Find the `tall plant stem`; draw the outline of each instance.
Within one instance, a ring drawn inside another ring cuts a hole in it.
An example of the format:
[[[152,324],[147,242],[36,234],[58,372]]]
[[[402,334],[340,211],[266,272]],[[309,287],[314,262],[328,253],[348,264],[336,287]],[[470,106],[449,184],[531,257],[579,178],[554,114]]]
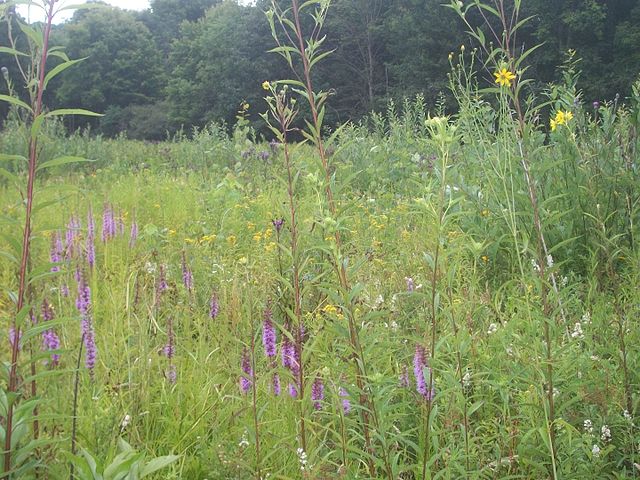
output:
[[[298,0],[292,0],[292,7],[297,45],[303,64],[303,73],[305,89],[312,117],[315,132],[313,136],[321,161],[324,175],[326,200],[332,217],[337,217],[337,210],[331,186],[331,176],[325,147],[321,134],[321,125],[319,119],[319,114],[312,83],[310,62],[304,44],[304,36],[301,25],[299,4]],[[375,475],[375,464],[373,460],[373,451],[371,439],[369,410],[373,416],[374,422],[378,425],[377,412],[374,402],[366,385],[367,372],[365,359],[352,312],[352,305],[348,305],[349,312],[347,316],[348,320],[350,341],[356,370],[356,383],[361,394],[361,403],[367,408],[361,409],[363,433],[366,449],[370,457],[368,463],[370,475]],[[341,260],[342,242],[340,233],[337,229],[334,234],[337,252],[335,260],[335,267],[342,291],[346,294],[349,290],[349,283],[345,263]],[[387,450],[383,447],[383,456],[387,475],[390,480],[393,478]]]
[[[25,219],[22,244],[22,253],[19,274],[19,284],[17,300],[16,313],[12,323],[15,335],[11,351],[11,361],[8,385],[8,393],[18,392],[18,379],[17,368],[19,353],[19,344],[20,332],[16,320],[24,306],[27,287],[28,268],[30,255],[32,210],[33,206],[37,159],[37,137],[31,136],[29,144],[29,155]],[[45,69],[48,52],[49,40],[54,13],[54,0],[49,0],[47,15],[44,30],[43,43],[38,73],[38,88],[35,103],[32,107],[34,120],[42,113],[42,100],[44,89]],[[4,460],[4,472],[10,472],[11,468],[13,423],[14,413],[14,401],[10,400],[8,404],[5,431]]]
[[[255,357],[255,337],[253,334],[254,329],[252,327],[251,344],[251,358],[252,372],[251,376],[252,394],[252,409],[254,425],[255,437],[256,465],[256,480],[262,480],[261,469],[261,463],[260,442],[258,413],[257,402],[256,370]]]
[[[77,415],[78,399],[79,385],[80,367],[85,335],[83,332],[79,345],[76,367],[74,378],[74,392],[73,396],[71,440],[71,454],[75,456],[76,450],[77,428]],[[73,480],[74,476],[74,462],[70,462],[70,480]]]
[[[291,226],[290,227],[290,245],[292,258],[294,299],[294,312],[296,323],[295,347],[297,350],[297,358],[299,359],[297,384],[298,383],[300,406],[300,439],[302,449],[307,453],[307,444],[304,409],[303,403],[304,397],[304,364],[302,356],[302,343],[303,339],[300,337],[302,325],[302,295],[300,281],[300,270],[298,246],[298,233],[296,213],[296,202],[294,188],[294,177],[293,173],[291,155],[287,141],[288,123],[283,109],[278,112],[282,131],[282,136],[284,147],[284,151],[285,163],[287,171],[287,190],[288,194]]]
[[[436,300],[438,285],[438,281],[440,254],[440,238],[446,211],[445,204],[446,175],[448,160],[448,151],[443,147],[442,156],[442,164],[441,169],[442,173],[439,197],[436,244],[434,255],[431,282],[430,310],[431,320],[430,351],[429,354],[431,361],[435,356],[435,350],[437,335],[437,313]],[[422,479],[427,479],[427,466],[430,456],[430,447],[431,417],[433,409],[434,398],[430,398],[427,403],[427,415],[425,429],[425,442],[423,456]],[[434,381],[433,368],[431,365],[427,392],[429,396],[433,391]]]

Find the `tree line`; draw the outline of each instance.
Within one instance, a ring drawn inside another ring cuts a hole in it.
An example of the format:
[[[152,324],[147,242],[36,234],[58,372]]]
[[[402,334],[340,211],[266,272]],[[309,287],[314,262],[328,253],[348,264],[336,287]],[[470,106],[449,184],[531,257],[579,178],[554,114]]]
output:
[[[77,11],[69,21],[57,26],[53,34],[54,44],[63,45],[69,58],[86,58],[49,86],[48,105],[72,105],[104,113],[100,119],[75,119],[70,128],[89,128],[110,137],[125,131],[130,138],[157,140],[179,130],[188,132],[212,122],[234,125],[242,101],[250,104],[245,116],[259,130],[261,126],[259,113],[265,110],[261,82],[290,76],[282,58],[268,51],[275,46],[265,14],[272,0],[258,0],[248,7],[231,0],[152,0],[150,9],[139,13],[106,6]],[[454,12],[442,5],[443,0],[333,0],[325,25],[326,49],[334,51],[317,68],[316,85],[333,93],[326,119],[328,125],[358,119],[373,111],[384,110],[389,102],[421,94],[428,105],[447,104],[451,51],[457,56],[463,44],[468,56],[475,46]],[[558,78],[558,65],[562,63],[568,50],[573,49],[580,59],[582,102],[604,101],[627,95],[640,70],[640,0],[523,0],[523,12],[531,18],[518,34],[523,49],[543,44],[530,55],[525,76],[534,79],[533,88],[541,89]],[[19,86],[19,73],[12,57],[0,52],[0,64],[7,67],[5,76]],[[7,28],[0,32],[1,45],[8,45]],[[468,22],[480,25],[482,20],[475,11]],[[17,42],[24,42],[17,27],[11,26]],[[490,72],[480,73],[480,78],[491,82]],[[285,8],[289,0],[276,0]]]

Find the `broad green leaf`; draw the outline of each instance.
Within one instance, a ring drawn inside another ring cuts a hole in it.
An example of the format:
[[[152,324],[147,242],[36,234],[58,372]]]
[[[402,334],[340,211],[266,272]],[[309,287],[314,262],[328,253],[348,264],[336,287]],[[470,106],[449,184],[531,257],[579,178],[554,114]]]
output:
[[[21,100],[15,97],[10,96],[8,95],[0,94],[0,101],[5,101],[7,102],[25,109],[30,112],[33,112],[32,108],[27,104]]]
[[[103,116],[103,114],[93,112],[88,110],[82,109],[58,109],[51,111],[46,114],[47,117],[55,116],[72,115],[100,116]]]
[[[49,71],[45,77],[43,89],[46,89],[49,82],[52,79],[57,75],[68,68],[84,60],[87,57],[79,59],[71,60],[67,61],[58,65]]]
[[[153,459],[146,464],[142,469],[140,474],[140,478],[143,478],[157,471],[166,467],[180,458],[178,455],[167,455],[169,456],[158,457]]]
[[[28,56],[28,54],[19,51],[9,47],[0,46],[0,53],[4,53],[12,55],[24,56]]]
[[[74,163],[93,162],[96,160],[86,159],[81,157],[71,156],[63,156],[44,162],[37,167],[37,171],[43,170],[48,168]]]

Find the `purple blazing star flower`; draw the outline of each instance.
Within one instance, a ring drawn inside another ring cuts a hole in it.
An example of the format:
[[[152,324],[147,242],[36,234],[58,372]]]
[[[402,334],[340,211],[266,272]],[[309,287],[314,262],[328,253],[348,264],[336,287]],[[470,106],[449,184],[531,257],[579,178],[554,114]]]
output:
[[[424,376],[424,371],[428,366],[425,350],[421,345],[417,345],[414,357],[414,374],[416,381],[416,388],[418,393],[426,400],[430,402],[435,395],[435,389],[432,387],[430,391]],[[429,382],[431,382],[432,370],[428,367],[429,375]]]
[[[269,304],[267,304],[264,314],[263,325],[263,344],[266,356],[269,358],[274,358],[277,352],[276,345],[276,333],[275,328],[273,322],[273,316]]]
[[[167,322],[167,342],[162,350],[162,354],[169,360],[173,359],[175,352],[175,334],[173,328],[173,322],[170,316]]]
[[[273,392],[275,396],[279,396],[281,393],[281,385],[280,378],[277,372],[274,372],[272,379],[272,384]]]
[[[9,343],[12,350],[14,348],[14,344],[16,341],[16,332],[14,326],[12,325],[9,329],[8,335]],[[18,341],[18,343],[17,347],[19,351],[22,349],[21,341],[23,332],[19,330]]]
[[[134,247],[138,237],[139,232],[138,229],[138,225],[135,219],[134,219],[131,225],[130,234],[129,245],[130,249]]]
[[[316,377],[312,385],[311,392],[311,399],[313,403],[315,410],[321,410],[322,406],[321,402],[324,398],[324,385],[320,377]]]
[[[214,291],[211,296],[209,306],[210,306],[209,313],[210,318],[215,320],[219,313],[220,308],[217,293]]]
[[[258,154],[258,158],[264,162],[265,162],[269,159],[270,155],[271,154],[267,151],[260,151]]]
[[[168,290],[168,285],[166,279],[166,266],[162,263],[159,268],[159,276],[157,286],[157,292],[158,296]]]
[[[248,393],[252,385],[253,375],[253,370],[251,365],[251,361],[248,349],[245,347],[242,353],[241,364],[242,372],[245,374],[240,376],[240,386],[242,393]]]
[[[413,278],[409,277],[405,277],[405,279],[407,287],[407,291],[411,293],[412,292],[414,292],[415,288],[415,284]]]
[[[60,233],[61,232],[55,231],[52,237],[52,241],[50,253],[50,259],[51,263],[57,264],[63,261],[64,249]],[[54,265],[51,269],[52,272],[56,272],[60,271],[60,265]]]
[[[406,365],[404,365],[402,371],[401,376],[400,374],[399,381],[400,387],[405,388],[409,388],[410,386],[410,382],[408,369]]]
[[[598,110],[600,107],[600,103],[599,101],[595,101],[594,100],[593,105],[594,110]]]
[[[165,373],[165,376],[167,380],[170,384],[175,384],[177,380],[177,369],[175,364],[170,364],[167,369]]]
[[[66,259],[71,259],[76,252],[77,248],[77,243],[79,236],[79,231],[81,227],[80,220],[73,214],[68,223],[65,238],[66,242],[65,249],[65,255]]]
[[[113,208],[109,203],[105,203],[103,211],[102,224],[102,232],[101,239],[104,244],[109,240],[115,237],[116,233],[116,221]]]
[[[76,300],[76,306],[80,313],[81,317],[81,328],[83,340],[85,348],[85,365],[93,379],[95,365],[97,354],[97,350],[91,312],[91,295],[90,288],[87,284],[82,274],[78,284],[78,296]]]
[[[288,390],[289,394],[292,398],[296,398],[298,393],[296,385],[292,383],[289,383],[288,386]]]
[[[351,409],[351,404],[349,399],[349,395],[345,388],[340,386],[339,391],[339,396],[341,397],[341,401],[344,414],[347,415],[350,413]]]
[[[187,264],[186,260],[186,256],[184,252],[182,254],[182,273],[183,283],[186,289],[191,293],[193,286],[193,275],[191,270]]]
[[[58,350],[60,347],[60,340],[54,329],[48,329],[42,332],[42,348],[45,350]],[[53,320],[55,315],[53,308],[46,299],[44,299],[41,308],[42,318],[45,322]],[[51,365],[54,366],[58,365],[60,356],[61,355],[55,353],[51,355]],[[46,360],[45,365],[48,363]]]
[[[91,208],[89,210],[87,220],[87,225],[86,252],[86,256],[87,262],[90,268],[93,269],[95,262],[95,224]]]

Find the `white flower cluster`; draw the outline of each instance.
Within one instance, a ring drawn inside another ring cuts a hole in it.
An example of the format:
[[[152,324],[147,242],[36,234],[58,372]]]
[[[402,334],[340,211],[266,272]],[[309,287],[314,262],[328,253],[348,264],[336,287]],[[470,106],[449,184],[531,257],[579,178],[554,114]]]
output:
[[[607,425],[603,425],[601,429],[601,440],[605,442],[607,442],[611,441],[611,432],[608,426]]]
[[[239,447],[244,448],[248,447],[249,446],[249,442],[247,438],[248,433],[246,429],[245,430],[238,445]]]
[[[575,339],[580,339],[580,340],[584,339],[584,333],[582,329],[582,325],[580,322],[576,322],[574,326],[573,332],[571,333],[571,337]]]
[[[589,434],[592,434],[593,432],[593,425],[591,420],[590,419],[586,419],[585,421],[584,419],[583,425],[584,431]]]
[[[492,322],[489,326],[487,333],[488,334],[490,335],[494,333],[498,330],[498,328],[497,324],[493,323]]]

